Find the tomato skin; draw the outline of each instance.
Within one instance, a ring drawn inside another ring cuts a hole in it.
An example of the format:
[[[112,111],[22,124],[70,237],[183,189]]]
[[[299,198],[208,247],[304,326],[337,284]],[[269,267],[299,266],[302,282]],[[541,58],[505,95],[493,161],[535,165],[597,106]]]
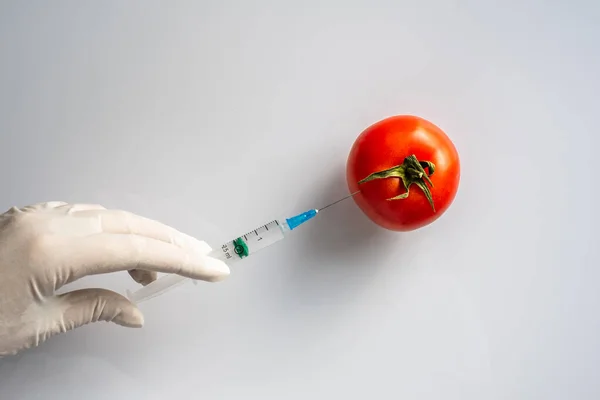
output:
[[[457,151],[451,140],[439,127],[420,117],[408,115],[397,115],[382,120],[365,129],[357,138],[350,152],[347,162],[347,183],[351,193],[362,191],[354,196],[354,200],[367,217],[380,226],[393,231],[411,231],[425,226],[437,220],[451,205],[456,195],[460,179],[460,163]],[[387,200],[406,191],[400,178],[391,177],[362,183],[357,183],[372,173],[390,168],[402,164],[405,158],[413,154],[421,161],[432,161],[435,165],[435,171],[430,177],[433,184],[431,190],[435,211],[432,208],[422,190],[414,184],[410,186],[409,196],[405,199]]]

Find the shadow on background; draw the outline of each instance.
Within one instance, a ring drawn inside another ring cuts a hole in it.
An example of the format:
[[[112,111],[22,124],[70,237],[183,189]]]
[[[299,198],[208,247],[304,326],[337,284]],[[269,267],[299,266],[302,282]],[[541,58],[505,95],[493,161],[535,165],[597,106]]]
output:
[[[401,245],[401,234],[381,228],[366,217],[352,199],[348,199],[324,211],[311,222],[298,229],[294,242],[289,244],[287,252],[290,263],[286,267],[287,275],[281,285],[282,294],[277,303],[288,311],[295,307],[361,304],[360,294],[373,285],[373,281],[382,275],[382,269],[388,262],[391,250],[397,250]],[[333,173],[315,184],[314,192],[306,193],[306,198],[300,199],[300,204],[323,206],[349,194],[346,182],[344,167],[332,168]]]

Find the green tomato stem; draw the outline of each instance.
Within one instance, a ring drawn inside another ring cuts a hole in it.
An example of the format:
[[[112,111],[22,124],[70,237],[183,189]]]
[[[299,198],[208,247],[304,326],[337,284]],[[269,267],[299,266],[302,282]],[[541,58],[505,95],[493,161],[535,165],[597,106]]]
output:
[[[433,188],[433,184],[429,178],[435,171],[435,165],[429,161],[419,161],[415,155],[410,155],[404,159],[403,163],[388,169],[381,171],[375,172],[358,182],[359,185],[373,180],[389,178],[400,178],[406,190],[406,192],[386,200],[390,201],[404,199],[409,197],[410,187],[413,183],[422,190],[435,213],[435,207],[429,185]]]

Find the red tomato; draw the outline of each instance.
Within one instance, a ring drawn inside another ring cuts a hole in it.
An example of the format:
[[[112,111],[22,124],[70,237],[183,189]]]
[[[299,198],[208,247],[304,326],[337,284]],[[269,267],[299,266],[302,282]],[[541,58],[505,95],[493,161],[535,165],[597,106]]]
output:
[[[459,157],[455,147],[446,134],[431,122],[416,116],[402,115],[387,118],[374,124],[362,132],[353,145],[347,163],[347,182],[351,193],[361,190],[354,198],[355,202],[372,221],[385,228],[396,231],[408,231],[420,228],[433,222],[445,212],[453,201],[457,192],[460,178],[460,166]]]

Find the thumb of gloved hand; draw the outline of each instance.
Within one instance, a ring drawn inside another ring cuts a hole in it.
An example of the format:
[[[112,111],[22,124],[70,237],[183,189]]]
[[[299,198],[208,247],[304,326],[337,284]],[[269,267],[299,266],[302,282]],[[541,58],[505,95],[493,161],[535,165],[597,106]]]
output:
[[[35,311],[20,320],[22,330],[11,337],[5,337],[0,348],[16,349],[12,351],[4,351],[3,355],[14,352],[18,349],[37,346],[55,334],[68,331],[90,323],[101,321],[112,322],[125,327],[137,328],[143,325],[143,315],[139,309],[127,299],[121,295],[112,291],[104,289],[83,289],[74,291],[48,299],[38,306],[30,309]],[[30,342],[23,343],[24,339]]]
[[[95,289],[85,289],[73,291],[57,297],[57,304],[58,308],[54,317],[58,317],[58,323],[62,325],[66,323],[70,324],[69,328],[72,329],[94,322],[101,321],[106,321],[113,322],[126,327],[142,327],[144,320],[143,315],[139,309],[127,299],[121,295],[110,290],[93,288]]]
[[[71,205],[60,202],[51,202],[21,208],[13,208],[0,216],[0,356],[16,353],[20,350],[38,345],[57,333],[64,332],[92,322],[109,321],[128,327],[141,327],[144,319],[139,309],[122,295],[105,289],[82,289],[56,296],[55,291],[83,276],[127,270],[138,281],[148,282],[156,278],[156,272],[176,273],[189,278],[213,282],[224,279],[230,273],[227,264],[207,256],[211,249],[207,244],[157,222],[121,211],[111,211],[95,205]]]

